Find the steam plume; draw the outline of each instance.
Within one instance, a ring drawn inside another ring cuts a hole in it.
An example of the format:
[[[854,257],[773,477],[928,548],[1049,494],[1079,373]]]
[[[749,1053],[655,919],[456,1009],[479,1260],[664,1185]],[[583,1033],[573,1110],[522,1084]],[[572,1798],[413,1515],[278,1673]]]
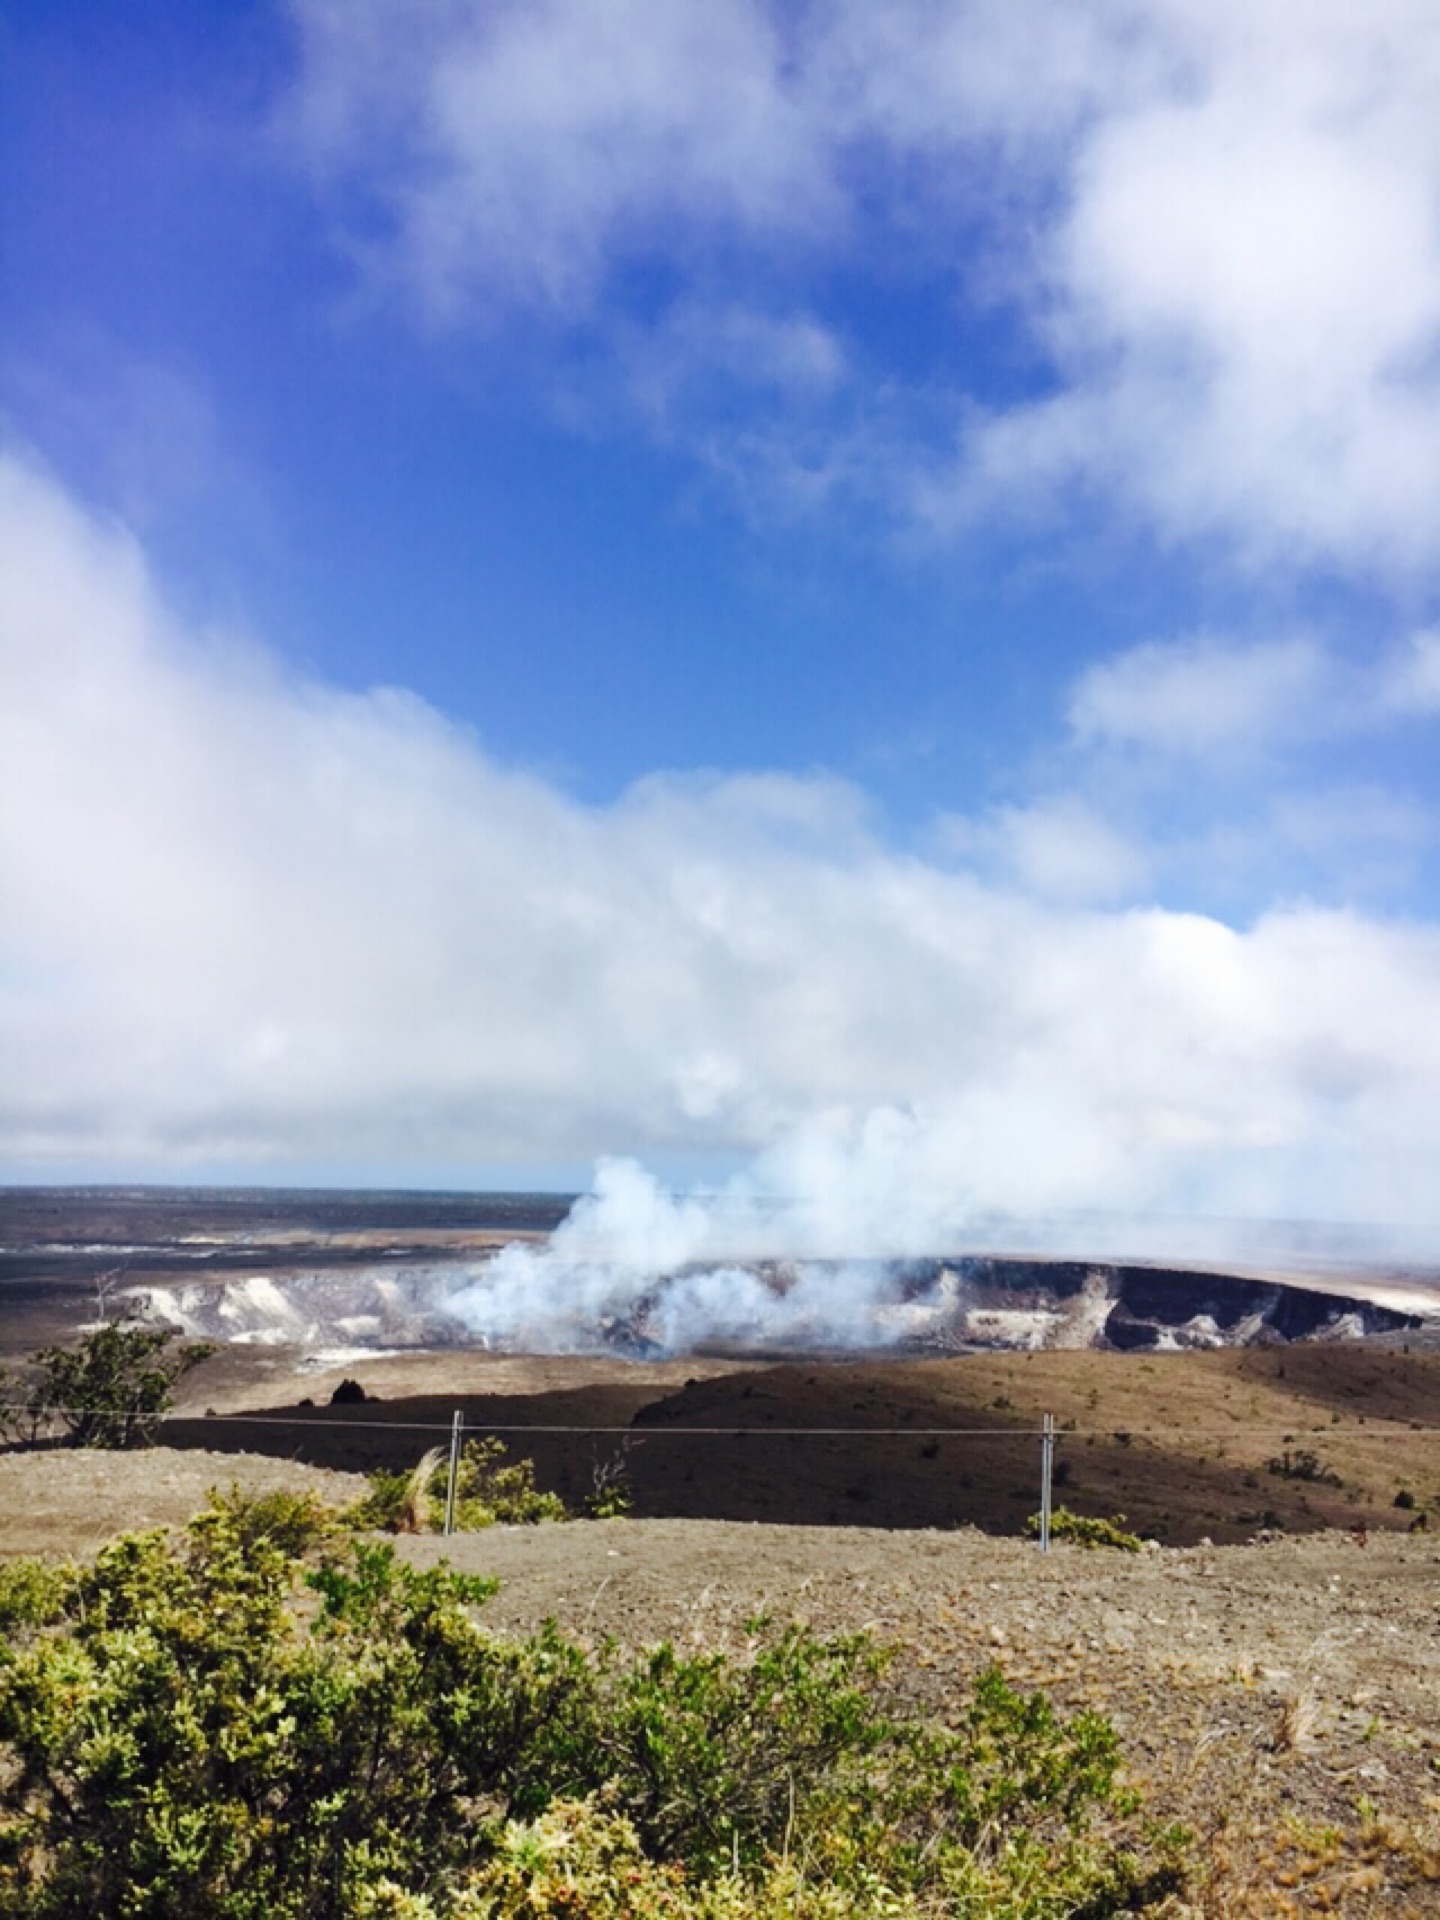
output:
[[[1368,1298],[1412,1311],[1429,1298],[1440,1308],[1432,1248],[1423,1234],[1367,1226],[1084,1213],[1018,1216],[977,1210],[956,1178],[942,1191],[936,1159],[941,1140],[912,1116],[881,1112],[852,1139],[820,1127],[796,1136],[712,1194],[675,1196],[633,1159],[600,1161],[593,1186],[542,1248],[513,1243],[488,1262],[446,1305],[472,1332],[499,1344],[562,1352],[607,1342],[616,1326],[631,1328],[648,1346],[679,1353],[712,1344],[743,1346],[878,1347],[943,1326],[963,1282],[956,1261],[975,1255],[1212,1266],[1239,1274],[1318,1281],[1344,1279]]]

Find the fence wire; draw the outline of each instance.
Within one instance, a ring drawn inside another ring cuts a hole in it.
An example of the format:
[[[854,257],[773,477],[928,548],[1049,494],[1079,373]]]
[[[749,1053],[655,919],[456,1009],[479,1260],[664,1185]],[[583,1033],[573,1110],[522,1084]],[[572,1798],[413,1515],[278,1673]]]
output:
[[[623,1425],[600,1422],[547,1423],[494,1421],[462,1414],[464,1428],[468,1433],[627,1436],[647,1439],[756,1436],[798,1438],[947,1438],[1042,1439],[1047,1431],[1043,1414],[1039,1425],[948,1426],[776,1426],[768,1424]],[[1352,1422],[1294,1423],[1145,1426],[1084,1425],[1057,1420],[1053,1429],[1054,1439],[1107,1438],[1125,1444],[1133,1440],[1297,1439],[1324,1436],[1371,1440],[1405,1440],[1440,1436],[1440,1424],[1417,1423],[1400,1416],[1356,1416]],[[57,1419],[139,1421],[151,1426],[223,1424],[233,1425],[331,1427],[345,1430],[451,1434],[453,1421],[380,1420],[319,1413],[300,1407],[278,1412],[228,1413],[171,1409],[163,1412],[0,1401],[0,1416],[13,1415],[32,1423]]]

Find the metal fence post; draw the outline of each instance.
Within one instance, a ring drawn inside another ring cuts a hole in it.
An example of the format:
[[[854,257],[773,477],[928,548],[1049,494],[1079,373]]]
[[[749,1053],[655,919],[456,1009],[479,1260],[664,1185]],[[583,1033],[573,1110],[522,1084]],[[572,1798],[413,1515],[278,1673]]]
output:
[[[1043,1417],[1041,1468],[1041,1492],[1039,1542],[1041,1553],[1048,1553],[1050,1545],[1052,1506],[1052,1481],[1055,1425],[1053,1415],[1047,1412]]]
[[[453,1533],[461,1446],[463,1415],[459,1409],[453,1415],[443,1533],[448,1537]]]

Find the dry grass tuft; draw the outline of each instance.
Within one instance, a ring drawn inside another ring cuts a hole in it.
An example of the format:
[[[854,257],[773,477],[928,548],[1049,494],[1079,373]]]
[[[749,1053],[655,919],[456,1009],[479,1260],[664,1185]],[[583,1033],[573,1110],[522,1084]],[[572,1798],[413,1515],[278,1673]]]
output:
[[[395,1531],[403,1533],[422,1533],[428,1530],[431,1520],[432,1501],[430,1494],[430,1485],[444,1457],[444,1449],[436,1447],[428,1450],[421,1458],[410,1475],[402,1500],[396,1514]]]
[[[1312,1686],[1307,1682],[1298,1685],[1282,1700],[1280,1717],[1274,1741],[1275,1750],[1279,1752],[1301,1752],[1311,1746],[1317,1736],[1320,1718],[1319,1700]]]

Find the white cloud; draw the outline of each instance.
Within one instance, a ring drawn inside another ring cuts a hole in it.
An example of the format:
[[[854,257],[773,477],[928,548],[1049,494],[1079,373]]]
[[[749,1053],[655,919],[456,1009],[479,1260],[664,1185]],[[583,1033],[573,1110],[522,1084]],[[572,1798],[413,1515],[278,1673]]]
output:
[[[1275,0],[1260,10],[1245,0],[1089,0],[1061,8],[1035,0],[838,0],[797,11],[755,0],[715,8],[700,1],[456,5],[421,19],[400,0],[295,0],[304,56],[295,116],[318,177],[367,194],[388,225],[388,262],[433,318],[536,308],[607,328],[625,269],[659,262],[657,283],[679,286],[682,308],[789,310],[801,278],[838,261],[884,286],[890,265],[921,254],[974,301],[1004,297],[1048,365],[1045,396],[995,405],[983,389],[917,396],[966,423],[950,460],[919,451],[847,474],[847,484],[946,530],[993,512],[1105,505],[1168,542],[1217,542],[1249,567],[1330,565],[1389,582],[1432,573],[1440,553],[1440,165],[1440,20],[1426,0]],[[852,409],[829,424],[842,448],[897,375],[851,358]],[[782,470],[771,437],[736,432],[729,458]],[[810,319],[833,342],[846,327],[840,301]],[[697,400],[696,441],[716,431]]]
[[[1042,260],[1053,302],[1048,328],[1065,381],[1058,396],[995,418],[977,434],[979,468],[994,487],[1096,482],[1170,541],[1220,536],[1252,564],[1335,562],[1386,578],[1433,566],[1439,529],[1433,504],[1440,475],[1440,242],[1432,212],[1440,173],[1440,143],[1425,105],[1440,77],[1440,38],[1433,18],[1349,8],[1273,9],[1294,31],[1283,36],[1220,6],[1205,32],[1184,21],[1197,65],[1191,84],[1099,121],[1075,146],[1070,173],[1071,203]]]
[[[72,1163],[369,1167],[564,1162],[602,1150],[722,1155],[767,1149],[813,1191],[850,1192],[855,1210],[1065,1206],[1181,1206],[1202,1211],[1429,1218],[1440,1134],[1440,931],[1318,910],[1274,912],[1242,932],[1200,916],[1053,906],[887,847],[853,787],[785,776],[655,778],[601,809],[491,761],[468,736],[403,691],[353,695],[284,675],[262,651],[181,628],[128,534],[85,513],[33,468],[0,461],[0,1056],[0,1140],[13,1169]]]
[[[952,816],[940,824],[940,843],[948,851],[994,873],[996,878],[1038,898],[1066,903],[1102,903],[1137,895],[1150,876],[1150,862],[1142,848],[1090,803],[1074,792],[1049,795],[1028,803],[998,806],[978,822]]]
[[[521,300],[566,310],[585,307],[600,293],[614,263],[665,242],[684,258],[691,229],[798,236],[836,216],[837,192],[817,131],[782,79],[783,42],[765,7],[748,0],[718,8],[684,0],[657,10],[639,0],[615,0],[600,9],[563,0],[455,7],[420,23],[411,8],[382,0],[362,11],[320,0],[297,7],[306,62],[299,128],[319,163],[353,162],[384,141],[379,198],[389,206],[407,270],[429,309],[442,312]]]
[[[1210,633],[1144,643],[1098,660],[1080,671],[1068,693],[1066,714],[1073,741],[1081,749],[1127,748],[1194,761],[1232,762],[1261,753],[1291,752],[1392,731],[1407,721],[1425,721],[1440,711],[1440,634],[1426,628],[1395,643],[1372,647],[1369,658],[1349,658],[1336,644],[1309,633],[1255,641]]]
[[[1220,541],[1248,565],[1291,568],[1325,562],[1386,580],[1433,570],[1440,541],[1440,233],[1433,211],[1440,186],[1440,127],[1431,108],[1440,74],[1440,21],[1421,3],[1374,9],[1360,0],[1283,0],[1258,11],[1239,0],[1179,0],[1147,9],[1095,0],[1080,10],[1090,33],[1030,97],[1025,42],[1044,35],[1001,28],[988,8],[960,5],[992,84],[960,106],[959,125],[1000,142],[999,196],[1038,166],[1051,193],[1012,255],[1009,289],[1053,355],[1054,393],[977,416],[949,476],[933,475],[920,503],[942,523],[1008,503],[1034,512],[1038,496],[1106,501],[1169,542]]]
[[[1292,890],[1303,884],[1297,876],[1324,875],[1352,898],[1404,895],[1413,884],[1417,863],[1437,842],[1437,824],[1433,811],[1405,794],[1370,785],[1340,782],[1321,790],[1281,791],[1266,806],[1265,836],[1279,855],[1276,865],[1289,874]]]
[[[1406,725],[1427,718],[1429,648],[1424,633],[1361,664],[1313,634],[1247,642],[1214,633],[1147,642],[1082,668],[1065,696],[1068,746],[1050,757],[1047,797],[993,810],[983,821],[950,823],[949,844],[1043,898],[1100,901],[1138,898],[1142,886],[1167,897],[1243,912],[1277,899],[1315,898],[1369,903],[1412,897],[1422,867],[1437,844],[1436,819],[1418,780],[1393,759]]]
[[[1240,756],[1282,740],[1307,740],[1332,728],[1339,670],[1317,642],[1298,638],[1241,645],[1218,636],[1202,635],[1185,641],[1149,642],[1092,665],[1081,673],[1070,695],[1068,718],[1075,737],[1083,745],[1113,744],[1187,756]]]

